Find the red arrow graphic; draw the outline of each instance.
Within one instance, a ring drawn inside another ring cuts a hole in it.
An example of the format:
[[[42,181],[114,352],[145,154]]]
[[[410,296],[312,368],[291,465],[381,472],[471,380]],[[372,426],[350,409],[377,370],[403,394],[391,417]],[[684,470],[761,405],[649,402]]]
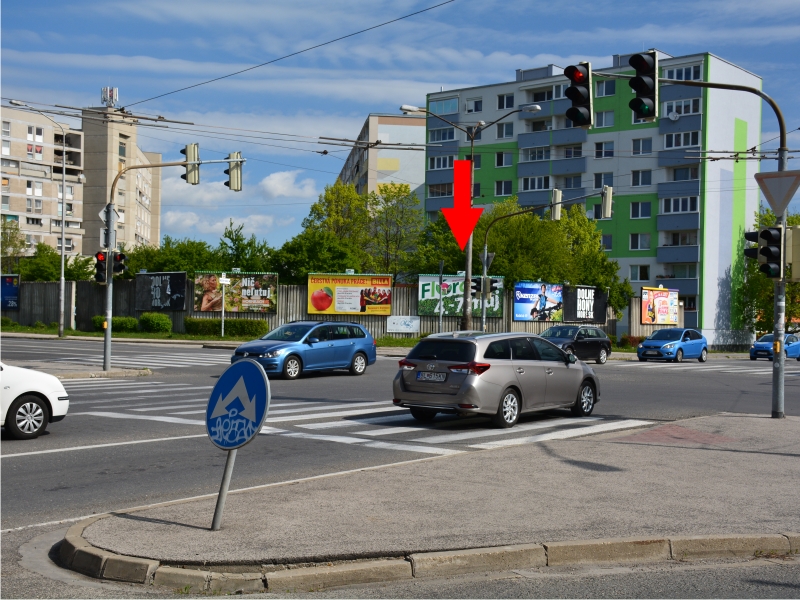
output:
[[[455,160],[454,165],[454,207],[441,209],[460,248],[464,249],[484,209],[471,207],[471,160]]]

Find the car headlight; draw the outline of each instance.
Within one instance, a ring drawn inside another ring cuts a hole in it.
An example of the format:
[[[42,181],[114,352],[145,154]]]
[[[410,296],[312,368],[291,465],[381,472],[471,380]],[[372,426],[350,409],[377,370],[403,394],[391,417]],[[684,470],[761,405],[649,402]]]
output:
[[[753,349],[755,348],[755,345],[753,344],[751,344],[750,348]]]
[[[280,349],[268,352],[266,352],[263,356],[270,358],[274,358],[277,357],[281,355],[285,352],[285,349]]]
[[[639,345],[638,343],[638,348],[643,348],[643,344],[641,342]]]
[[[675,345],[674,343],[670,343],[663,346],[663,349],[671,349],[675,347]]]

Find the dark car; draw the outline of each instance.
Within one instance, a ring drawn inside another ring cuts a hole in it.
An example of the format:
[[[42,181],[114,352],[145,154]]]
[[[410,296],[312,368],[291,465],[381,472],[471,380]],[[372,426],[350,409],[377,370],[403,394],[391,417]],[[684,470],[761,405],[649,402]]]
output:
[[[561,348],[569,354],[574,354],[582,360],[595,360],[597,364],[605,364],[611,353],[611,341],[603,331],[596,327],[569,325],[562,325],[549,328],[539,335]]]

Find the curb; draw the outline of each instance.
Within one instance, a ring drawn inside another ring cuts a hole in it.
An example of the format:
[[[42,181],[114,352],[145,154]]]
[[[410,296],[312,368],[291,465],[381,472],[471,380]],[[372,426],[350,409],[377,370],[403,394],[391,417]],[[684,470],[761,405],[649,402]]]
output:
[[[142,369],[120,369],[105,371],[73,371],[62,373],[52,373],[59,379],[97,378],[128,377],[135,377],[148,376],[154,373],[148,368]]]
[[[589,564],[637,564],[673,560],[721,558],[757,558],[800,553],[800,533],[766,534],[745,534],[620,538],[559,542],[550,542],[432,552],[408,553],[402,558],[383,558],[326,562],[314,566],[272,565],[252,565],[253,572],[241,572],[248,566],[230,565],[236,572],[219,572],[180,566],[163,565],[156,560],[120,555],[93,546],[82,535],[84,530],[99,519],[112,516],[104,513],[72,525],[67,531],[58,552],[62,566],[94,578],[112,581],[164,586],[189,593],[308,592],[332,587],[430,577],[444,577],[468,573]]]

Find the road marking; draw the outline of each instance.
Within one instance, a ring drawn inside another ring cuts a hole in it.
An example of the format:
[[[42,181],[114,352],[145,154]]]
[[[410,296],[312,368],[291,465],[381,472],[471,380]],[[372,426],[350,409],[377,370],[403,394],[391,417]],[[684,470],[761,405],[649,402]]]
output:
[[[388,427],[379,429],[366,431],[360,431],[354,432],[355,435],[378,436],[404,433],[411,432],[418,432],[421,427]]]
[[[465,451],[433,447],[428,447],[408,444],[398,443],[393,443],[377,441],[371,441],[364,445],[368,447],[381,449],[405,451],[422,453],[435,454],[442,456],[460,454]]]
[[[44,454],[75,451],[129,445],[167,441],[178,440],[202,437],[207,437],[207,434],[192,434],[194,435],[178,436],[150,439],[111,443],[52,449],[0,455],[0,458],[9,458]]]
[[[193,420],[175,417],[150,415],[135,415],[124,413],[119,413],[95,411],[90,411],[86,412],[71,413],[72,416],[80,415],[95,416],[122,419],[144,420],[193,425],[201,425],[205,426],[205,420]]]
[[[412,422],[412,418],[409,413],[399,415],[382,417],[368,418],[364,418],[349,420],[341,420],[322,423],[306,424],[298,425],[298,427],[317,430],[323,429],[369,425],[376,425],[397,422]]]
[[[329,410],[333,410],[345,408],[354,408],[355,406],[366,407],[380,405],[385,405],[385,401],[380,401],[378,402],[373,402],[360,404],[350,403],[345,404],[299,408],[280,410],[274,411],[270,410],[270,414],[278,415],[285,414],[317,411],[321,409]],[[205,410],[201,411],[189,411],[173,413],[174,414],[197,414],[204,413]],[[323,404],[318,402],[313,402],[311,403],[303,403],[306,404]]]
[[[349,416],[375,413],[391,411],[396,411],[398,407],[390,406],[383,408],[375,408],[371,410],[357,410],[334,412],[330,412],[314,414],[298,415],[285,416],[272,418],[268,417],[266,422],[271,423],[304,420],[313,420],[313,419]]]
[[[288,437],[349,444],[359,444],[365,447],[381,449],[405,451],[429,454],[446,455],[458,454],[464,451],[399,443],[393,443],[374,441],[347,436],[339,436],[298,432],[293,431],[280,434],[284,437]]]
[[[206,389],[212,389],[214,386],[185,386],[187,387],[173,388],[169,388],[161,387],[157,389],[149,390],[144,389],[142,390],[128,390],[138,395],[147,394],[154,394],[166,392],[171,393],[169,394],[185,391],[194,393],[195,390]],[[101,400],[103,402],[114,401],[112,400]]]
[[[559,431],[527,437],[496,441],[468,446],[471,448],[480,449],[491,449],[539,442],[553,440],[560,440],[587,435],[595,433],[652,425],[653,423],[648,421],[634,420],[625,420],[584,427],[575,428],[563,431]]]
[[[513,434],[519,432],[578,424],[602,420],[600,417],[584,417],[582,418],[571,418],[553,419],[542,422],[538,422],[518,425],[510,429],[483,429],[472,431],[442,435],[436,435],[410,440],[415,442],[439,444],[476,438],[483,437]]]
[[[191,404],[173,405],[164,405],[142,408],[125,408],[128,410],[143,412],[166,410],[174,410],[184,408],[192,408],[199,404],[208,403],[208,400],[200,400]],[[204,410],[202,411],[194,411],[183,413],[171,413],[174,414],[197,414],[207,412]],[[98,408],[117,408],[112,406],[113,407],[95,407]]]

